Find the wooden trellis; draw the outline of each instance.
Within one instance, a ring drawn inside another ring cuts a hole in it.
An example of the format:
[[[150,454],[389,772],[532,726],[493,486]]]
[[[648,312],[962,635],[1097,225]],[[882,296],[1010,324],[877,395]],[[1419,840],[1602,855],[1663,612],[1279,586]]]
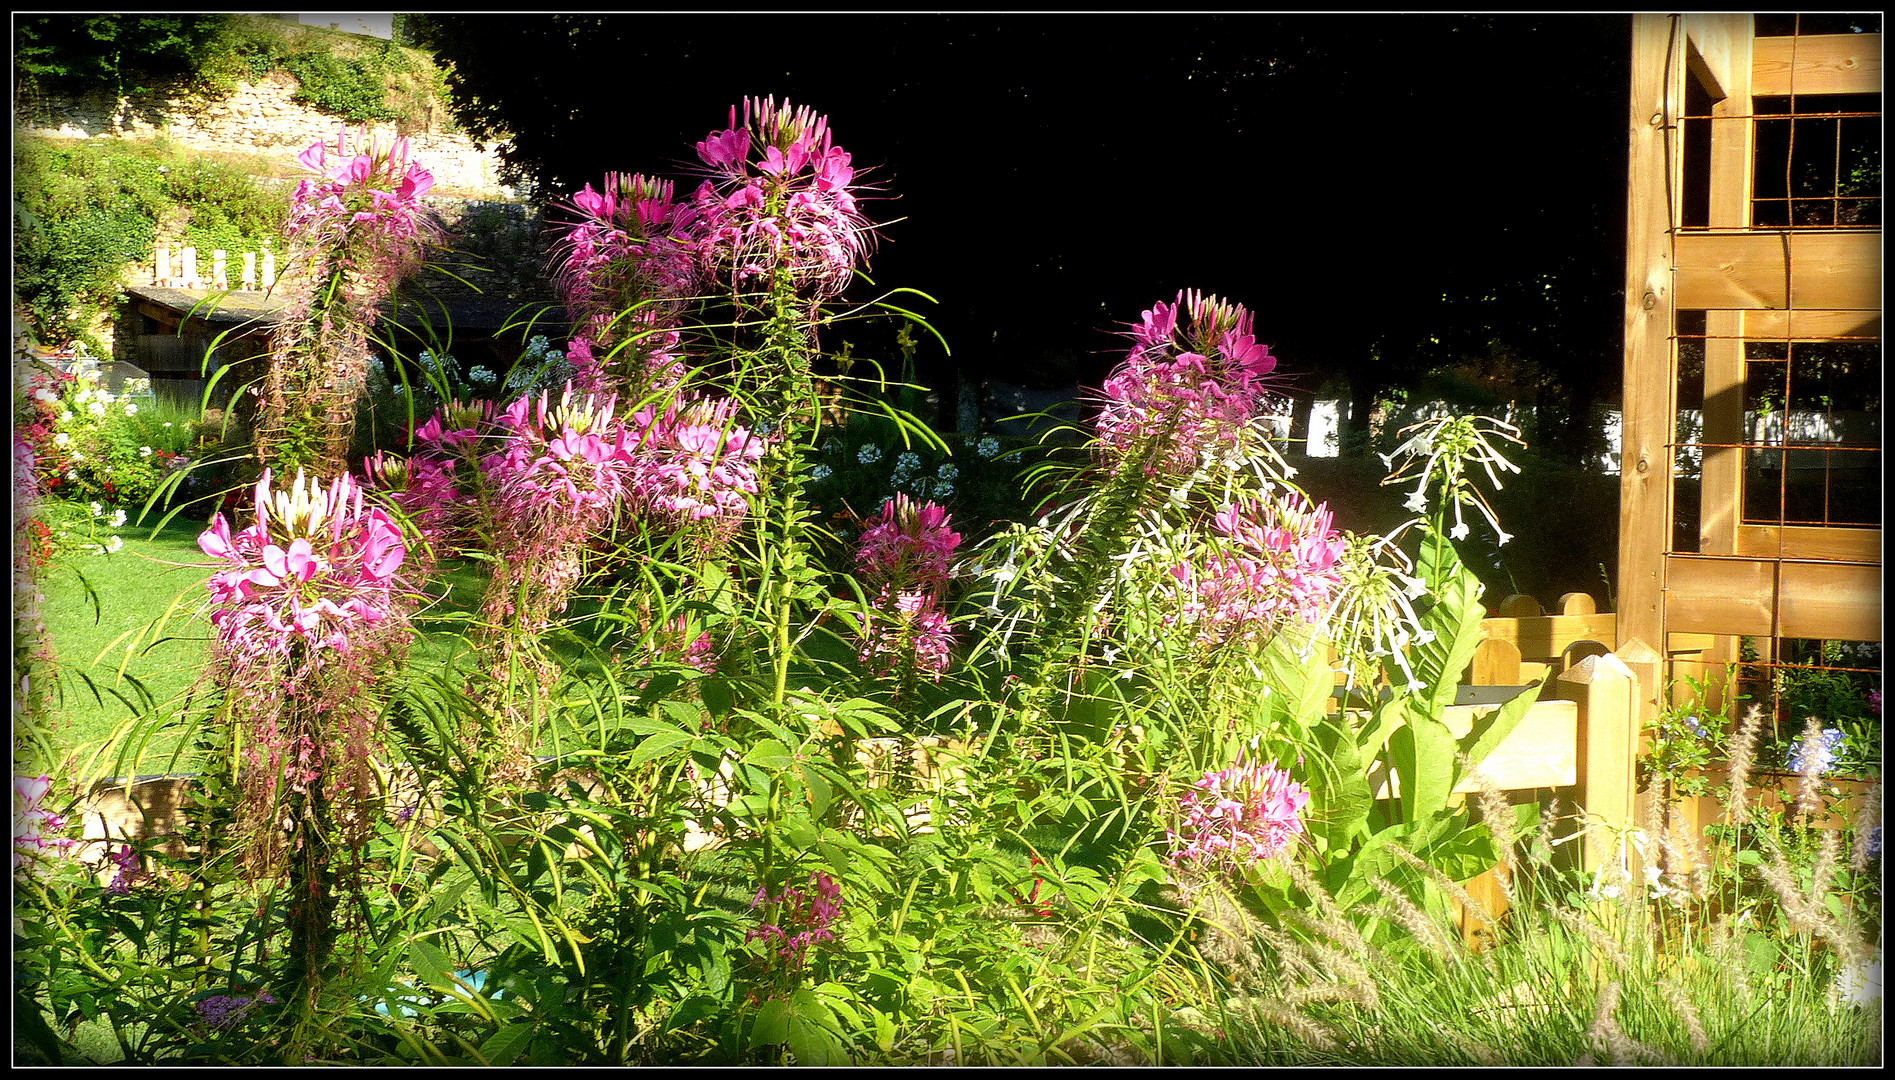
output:
[[[1796,435],[1790,422],[1760,433],[1757,410],[1767,376],[1789,381],[1798,355],[1847,343],[1879,387],[1881,316],[1880,144],[1881,34],[1805,32],[1800,19],[1789,36],[1758,36],[1756,15],[1635,16],[1631,97],[1618,642],[1648,642],[1663,652],[1667,678],[1715,675],[1738,658],[1741,640],[1767,665],[1790,639],[1881,642],[1880,390],[1863,416],[1829,420],[1820,438]],[[1868,191],[1844,162],[1844,132],[1874,130]],[[1681,464],[1701,459],[1701,503],[1695,514],[1679,500]],[[1693,371],[1681,399],[1680,349],[1702,350],[1702,397],[1696,401]],[[1871,492],[1873,510],[1839,509],[1842,478]],[[1680,433],[1679,410],[1702,408],[1702,434]],[[1666,690],[1648,685],[1642,707],[1649,719]],[[1833,181],[1828,192],[1810,191],[1808,178],[1826,168]],[[1814,493],[1792,494],[1793,478]]]

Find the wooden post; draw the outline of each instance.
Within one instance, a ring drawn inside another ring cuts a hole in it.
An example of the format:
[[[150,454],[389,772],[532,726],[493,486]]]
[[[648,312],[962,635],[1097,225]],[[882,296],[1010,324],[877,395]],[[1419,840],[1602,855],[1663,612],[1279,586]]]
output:
[[[169,246],[161,244],[156,246],[155,255],[155,266],[154,285],[168,286],[170,282],[171,254]]]
[[[276,263],[274,253],[265,250],[262,257],[262,287],[266,290],[272,289],[277,281]]]
[[[188,246],[181,249],[181,256],[180,287],[186,289],[196,289],[202,287],[197,273],[196,248]]]
[[[1682,210],[1678,170],[1683,154],[1677,129],[1682,108],[1686,49],[1679,16],[1637,15],[1633,20],[1629,130],[1628,213],[1620,510],[1618,639],[1664,640],[1664,556],[1671,546],[1672,456],[1668,447],[1676,419],[1673,339],[1672,234]]]
[[[243,256],[243,266],[241,280],[241,288],[247,291],[254,291],[257,286],[257,256],[255,252],[245,252]]]
[[[1620,831],[1635,825],[1635,764],[1639,687],[1636,675],[1616,656],[1610,653],[1587,658],[1555,678],[1555,696],[1579,703],[1577,780],[1581,805],[1590,820],[1601,821]],[[1618,845],[1610,829],[1595,827],[1585,838],[1583,869],[1594,870],[1616,855]]]
[[[227,253],[225,249],[213,249],[212,288],[222,290],[228,288],[227,275]]]
[[[1696,52],[1706,58],[1705,75],[1700,77],[1712,97],[1709,226],[1740,230],[1752,226],[1751,194],[1755,147],[1751,84],[1754,16],[1750,14],[1693,14],[1686,19],[1692,37],[1703,39]],[[1744,314],[1738,310],[1711,310],[1706,313],[1705,369],[1702,408],[1705,447],[1702,466],[1700,552],[1727,556],[1736,552],[1736,531],[1742,519],[1743,452],[1727,445],[1743,442]],[[1737,658],[1738,638],[1720,634],[1700,656],[1706,681],[1703,707],[1718,711],[1729,692],[1722,669]]]

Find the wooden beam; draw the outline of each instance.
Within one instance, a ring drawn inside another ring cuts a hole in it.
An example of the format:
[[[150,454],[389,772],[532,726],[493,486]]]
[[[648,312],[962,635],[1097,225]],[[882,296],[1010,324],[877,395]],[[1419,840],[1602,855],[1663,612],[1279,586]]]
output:
[[[1733,554],[1765,559],[1783,558],[1809,560],[1823,560],[1880,565],[1882,561],[1882,532],[1878,529],[1821,527],[1740,525],[1736,531]]]
[[[1742,337],[1752,340],[1791,340],[1802,341],[1847,338],[1880,339],[1882,317],[1879,311],[1783,310],[1747,310],[1742,313]]]
[[[1484,760],[1479,770],[1494,786],[1503,790],[1568,787],[1578,783],[1578,754],[1577,750],[1580,707],[1573,698],[1548,699],[1534,703],[1516,727]],[[1457,739],[1466,736],[1477,717],[1492,712],[1499,706],[1450,706],[1443,712],[1443,722]],[[1378,774],[1380,781],[1374,798],[1381,799],[1400,797],[1399,776]],[[1453,789],[1454,793],[1471,794],[1481,790],[1478,776],[1468,776]]]
[[[1692,13],[1684,17],[1688,46],[1687,67],[1713,101],[1728,99],[1740,95],[1734,85],[1741,80],[1745,87],[1749,85],[1750,48],[1754,19],[1751,15]]]
[[[1849,309],[1879,311],[1881,306],[1881,234],[1876,230],[1827,231],[1783,230],[1765,233],[1688,233],[1676,237],[1676,305],[1685,309]]]
[[[1670,548],[1672,465],[1669,447],[1675,418],[1671,232],[1681,217],[1681,182],[1676,170],[1683,157],[1679,131],[1684,95],[1683,41],[1676,17],[1641,13],[1633,18],[1630,102],[1628,121],[1628,214],[1619,546],[1618,551],[1619,604],[1616,637],[1662,640],[1664,552]]]
[[[1882,39],[1880,34],[1840,34],[1756,38],[1753,47],[1751,77],[1754,96],[1837,94],[1876,94],[1882,91]]]
[[[1849,563],[1778,562],[1773,559],[1717,558],[1674,554],[1666,559],[1668,627],[1674,632],[1746,636],[1881,641],[1882,582],[1881,567]]]
[[[1609,647],[1616,646],[1617,615],[1609,612],[1587,615],[1558,615],[1521,618],[1491,618],[1481,621],[1486,640],[1504,641],[1514,645],[1523,660],[1545,661],[1559,658],[1571,644],[1581,641],[1597,641]]]

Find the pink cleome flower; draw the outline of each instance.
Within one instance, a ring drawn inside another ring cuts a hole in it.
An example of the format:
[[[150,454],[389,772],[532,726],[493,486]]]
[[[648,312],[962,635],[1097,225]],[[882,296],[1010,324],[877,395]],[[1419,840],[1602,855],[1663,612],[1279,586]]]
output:
[[[265,470],[255,489],[255,524],[233,536],[224,515],[218,514],[197,540],[204,553],[229,564],[206,582],[212,597],[211,619],[221,651],[233,658],[282,656],[299,642],[312,650],[348,651],[353,634],[383,622],[393,611],[394,576],[407,555],[401,531],[380,507],[364,506],[361,490],[346,473],[327,487],[298,473],[291,490],[273,490],[271,470]]]
[[[1141,456],[1141,466],[1148,474],[1185,475],[1195,469],[1201,447],[1236,444],[1257,410],[1265,388],[1264,378],[1275,368],[1276,360],[1253,336],[1251,314],[1241,306],[1182,290],[1173,304],[1156,303],[1127,334],[1135,345],[1103,386],[1104,404],[1097,422],[1098,438],[1106,452],[1122,462],[1143,444],[1156,440]],[[1177,323],[1181,311],[1189,316],[1189,325],[1181,329]]]
[[[670,403],[661,411],[652,406],[635,413],[628,422],[635,432],[633,485],[635,501],[656,519],[677,528],[703,522],[721,536],[733,531],[749,510],[746,496],[758,492],[756,465],[765,452],[765,441],[737,422],[736,404],[728,400],[688,399]]]
[[[855,176],[849,153],[832,144],[827,119],[806,107],[747,97],[741,122],[733,105],[727,130],[710,133],[695,149],[711,175],[691,198],[699,218],[700,254],[707,272],[740,288],[765,283],[779,265],[789,271],[802,295],[818,303],[841,292],[868,251],[873,233],[851,189]]]
[[[57,836],[69,827],[64,817],[43,808],[42,804],[51,786],[50,776],[42,775],[35,777],[15,777],[13,787],[14,836],[13,841],[13,868],[17,873],[28,860],[40,857],[48,851],[59,852],[77,845],[75,840]]]
[[[819,942],[835,940],[835,934],[829,927],[840,912],[840,887],[828,874],[816,870],[809,875],[808,890],[787,886],[777,896],[771,896],[766,888],[760,887],[750,905],[753,910],[768,905],[781,905],[778,924],[764,924],[746,933],[746,942],[757,940],[774,943],[778,957],[792,967],[800,966],[809,947]]]
[[[1214,529],[1229,541],[1231,550],[1215,552],[1200,566],[1188,562],[1172,567],[1171,574],[1184,598],[1180,618],[1198,627],[1198,644],[1207,646],[1264,635],[1292,620],[1315,623],[1322,619],[1334,590],[1340,586],[1340,561],[1347,545],[1332,526],[1332,516],[1325,503],[1313,506],[1301,493],[1289,492],[1277,498],[1227,506],[1214,517]]]
[[[1278,854],[1304,833],[1300,814],[1311,794],[1272,763],[1249,761],[1242,755],[1229,769],[1206,773],[1184,800],[1182,826],[1166,833],[1172,847],[1171,861],[1178,865],[1228,864],[1239,868]]]
[[[916,673],[938,680],[950,665],[954,634],[939,596],[929,591],[893,591],[892,587],[885,587],[877,598],[874,608],[865,613],[863,641],[859,653],[861,663],[880,677],[896,675],[911,664]]]
[[[866,581],[875,584],[892,584],[899,589],[943,590],[950,580],[953,559],[962,536],[949,528],[950,514],[933,501],[917,504],[907,494],[898,494],[883,504],[880,513],[867,524],[858,542],[856,566]]]
[[[365,277],[401,277],[411,270],[420,253],[415,241],[430,239],[434,230],[422,200],[435,183],[430,172],[409,158],[409,141],[399,137],[386,147],[362,128],[353,134],[339,130],[333,144],[326,140],[311,145],[297,159],[317,176],[300,181],[293,193],[285,234],[314,246],[344,245],[357,248],[356,254],[373,265],[355,267]]]

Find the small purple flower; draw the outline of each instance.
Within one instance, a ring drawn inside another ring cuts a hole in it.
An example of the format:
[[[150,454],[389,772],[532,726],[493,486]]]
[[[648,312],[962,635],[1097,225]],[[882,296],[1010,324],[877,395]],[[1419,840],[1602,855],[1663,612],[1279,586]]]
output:
[[[1684,719],[1684,723],[1691,734],[1698,738],[1709,738],[1709,733],[1695,714],[1688,714]]]
[[[249,1012],[258,1004],[273,1004],[276,1000],[267,990],[253,996],[233,995],[215,995],[196,1002],[194,1008],[201,1022],[214,1030],[227,1030],[242,1022]]]
[[[106,891],[119,896],[128,895],[133,887],[144,883],[153,877],[152,873],[143,869],[136,851],[129,845],[121,845],[118,851],[108,853],[108,860],[117,866],[118,870],[112,881],[106,885]]]

